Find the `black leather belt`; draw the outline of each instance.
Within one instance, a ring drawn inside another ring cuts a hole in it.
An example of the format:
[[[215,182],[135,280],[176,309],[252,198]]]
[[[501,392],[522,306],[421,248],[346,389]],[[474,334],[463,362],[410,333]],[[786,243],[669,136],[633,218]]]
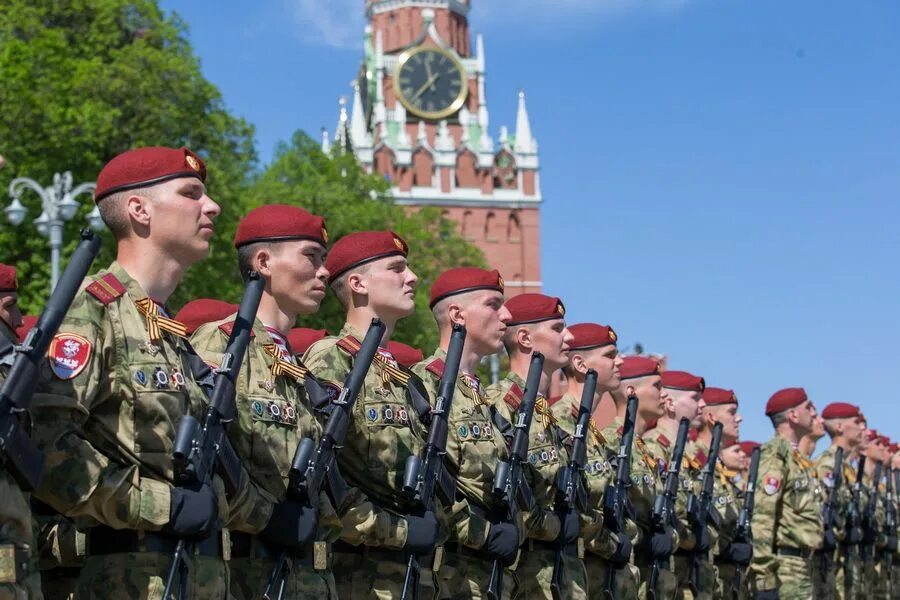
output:
[[[445,546],[445,550],[447,553],[463,555],[487,561],[493,561],[494,557],[484,550],[472,548],[456,542],[448,542]]]
[[[231,532],[230,536],[232,545],[231,552],[231,558],[255,558],[276,561],[280,556],[283,548],[265,541],[258,536],[242,532]],[[288,557],[296,564],[311,567],[315,566],[315,558],[312,546],[304,550],[289,550]]]
[[[811,557],[813,553],[813,550],[809,548],[801,548],[786,546],[779,546],[777,549],[777,555],[796,557],[807,559]]]
[[[406,565],[407,554],[402,550],[397,550],[379,547],[367,546],[363,544],[357,546],[341,541],[337,541],[332,546],[335,555],[343,553],[362,556],[364,555],[381,561],[398,562]],[[423,566],[433,565],[434,552],[427,555],[422,555],[418,557],[419,564]]]
[[[535,550],[556,552],[559,546],[554,542],[548,542],[532,539],[527,539],[524,546],[526,551],[535,551]],[[578,557],[578,547],[576,542],[563,547],[563,553],[568,556]]]
[[[128,530],[118,530],[103,526],[98,526],[87,530],[87,555],[103,555],[140,552],[155,552],[167,554],[173,554],[180,538],[155,532]],[[221,530],[216,530],[209,537],[194,544],[195,552],[198,556],[215,557],[222,557]]]

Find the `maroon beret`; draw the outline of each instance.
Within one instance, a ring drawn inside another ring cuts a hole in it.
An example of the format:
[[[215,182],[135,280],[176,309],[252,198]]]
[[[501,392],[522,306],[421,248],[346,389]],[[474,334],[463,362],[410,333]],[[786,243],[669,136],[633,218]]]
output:
[[[623,380],[661,374],[662,373],[660,364],[658,360],[652,358],[640,356],[628,356],[623,358],[623,363],[620,370],[620,378]]]
[[[885,435],[879,435],[879,441],[885,446],[890,446],[891,442],[889,437]]]
[[[568,328],[573,337],[573,341],[569,348],[572,350],[587,350],[617,344],[617,333],[609,326],[602,325],[591,323],[580,323],[569,326]]]
[[[871,429],[866,429],[865,434],[867,441],[875,441],[879,436],[877,430]]]
[[[39,317],[31,315],[27,315],[23,317],[23,322],[21,326],[15,330],[18,338],[20,342],[24,341],[29,331],[36,325],[38,318]]]
[[[325,265],[330,274],[329,279],[329,284],[354,267],[382,258],[397,255],[407,257],[409,249],[407,243],[398,235],[392,231],[367,231],[351,233],[339,239],[332,247],[327,257]]]
[[[705,389],[705,380],[701,377],[697,376],[685,371],[680,371],[668,370],[662,373],[662,386],[668,388],[678,390],[701,392]]]
[[[460,267],[447,270],[437,277],[430,291],[430,305],[432,309],[436,303],[450,296],[481,289],[495,290],[502,294],[504,290],[504,282],[498,270],[489,270],[473,267]]]
[[[738,400],[733,390],[714,387],[707,387],[703,392],[702,398],[707,406],[712,406],[734,404],[738,404]]]
[[[0,292],[10,292],[18,290],[17,273],[16,267],[0,263]]]
[[[424,359],[424,355],[422,351],[406,344],[396,341],[389,341],[386,346],[387,351],[391,353],[399,364],[408,368],[420,362]]]
[[[550,320],[563,318],[565,314],[565,306],[559,298],[536,293],[524,293],[509,299],[505,304],[511,315],[511,319],[508,325],[517,325],[535,323]]]
[[[305,353],[311,345],[325,338],[329,333],[324,329],[296,328],[292,328],[289,332],[287,337],[291,352],[295,355],[301,355]]]
[[[761,445],[760,443],[753,441],[741,441],[740,444],[741,450],[749,457],[754,449],[760,447]]]
[[[896,443],[892,443],[889,447],[889,451],[891,454],[895,454],[900,450],[900,446]]]
[[[840,402],[836,402],[830,404],[825,407],[821,415],[823,419],[849,418],[860,417],[861,413],[859,407],[852,404]]]
[[[94,200],[98,202],[111,194],[131,189],[153,186],[172,179],[184,177],[195,177],[205,182],[206,174],[206,166],[202,159],[188,148],[144,147],[127,151],[111,159],[102,169],[97,178]]]
[[[328,236],[323,217],[311,214],[300,207],[280,204],[268,204],[252,210],[239,222],[234,239],[234,248],[239,248],[244,245],[261,241],[280,241],[302,239],[314,241],[325,247],[328,240]]]
[[[201,298],[189,302],[174,316],[175,320],[185,324],[187,335],[192,335],[201,325],[222,319],[236,312],[238,308],[238,305],[215,299]]]
[[[798,406],[808,399],[806,392],[803,388],[787,388],[778,391],[771,396],[766,405],[765,410],[765,415],[770,416]]]

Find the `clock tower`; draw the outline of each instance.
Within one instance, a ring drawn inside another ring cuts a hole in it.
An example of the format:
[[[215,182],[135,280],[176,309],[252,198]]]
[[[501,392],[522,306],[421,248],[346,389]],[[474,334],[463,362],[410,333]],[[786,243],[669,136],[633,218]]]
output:
[[[355,82],[351,107],[342,99],[334,145],[351,149],[365,168],[389,179],[396,203],[410,207],[441,206],[446,216],[456,221],[462,236],[482,249],[489,265],[499,269],[505,280],[508,296],[541,290],[539,233],[541,197],[537,143],[531,131],[524,92],[519,92],[514,133],[501,126],[496,138],[491,135],[486,90],[486,62],[482,35],[476,36],[473,50],[469,28],[470,0],[365,0],[367,23],[364,39],[364,56]],[[323,150],[331,149],[327,132],[323,132]]]

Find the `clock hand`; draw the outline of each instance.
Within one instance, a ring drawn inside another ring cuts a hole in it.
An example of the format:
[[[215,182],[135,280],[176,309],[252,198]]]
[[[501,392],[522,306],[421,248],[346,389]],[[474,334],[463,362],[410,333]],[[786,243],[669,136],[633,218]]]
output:
[[[439,75],[435,74],[430,77],[411,97],[410,100],[413,101],[419,98],[422,94],[427,89],[432,86],[434,82],[438,79]]]

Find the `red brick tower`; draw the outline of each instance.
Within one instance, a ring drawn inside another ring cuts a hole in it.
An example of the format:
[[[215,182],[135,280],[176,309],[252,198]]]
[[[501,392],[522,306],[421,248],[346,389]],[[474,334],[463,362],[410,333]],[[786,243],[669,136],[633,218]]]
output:
[[[482,249],[490,265],[502,270],[509,295],[540,290],[540,208],[541,199],[537,143],[532,134],[523,91],[519,93],[514,136],[501,126],[496,142],[490,133],[483,37],[478,35],[473,53],[468,22],[471,0],[364,0],[368,22],[364,42],[364,57],[355,86],[349,115],[343,100],[335,143],[350,147],[367,170],[382,174],[392,182],[392,192],[398,204],[412,207],[439,206],[459,224],[460,233]],[[330,147],[326,133],[322,148]]]

